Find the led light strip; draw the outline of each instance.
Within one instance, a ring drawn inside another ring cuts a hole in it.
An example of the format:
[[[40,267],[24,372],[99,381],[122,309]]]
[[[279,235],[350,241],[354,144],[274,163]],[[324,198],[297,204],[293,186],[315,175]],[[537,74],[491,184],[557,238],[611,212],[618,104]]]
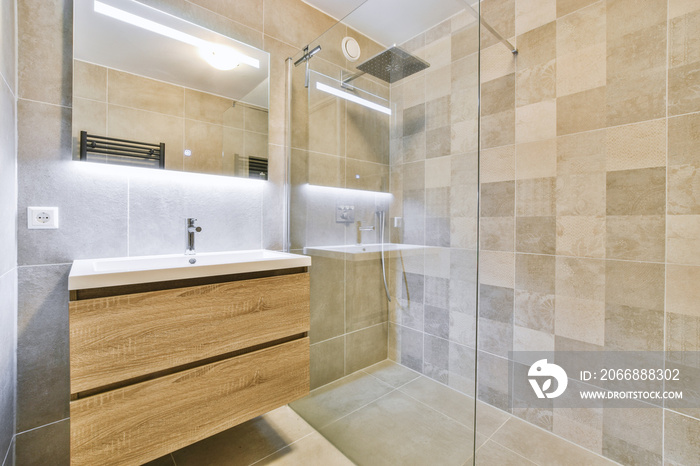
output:
[[[334,88],[323,83],[317,82],[316,87],[317,89],[344,99],[364,106],[371,109],[379,111],[388,115],[393,114],[390,108],[382,106],[370,101],[340,90]]]
[[[94,11],[133,25],[194,46],[201,50],[210,52],[213,50],[224,52],[222,48],[226,47],[226,53],[234,57],[238,62],[246,64],[255,68],[260,68],[260,62],[256,59],[236,51],[229,47],[212,43],[150,20],[95,0],[94,3]]]

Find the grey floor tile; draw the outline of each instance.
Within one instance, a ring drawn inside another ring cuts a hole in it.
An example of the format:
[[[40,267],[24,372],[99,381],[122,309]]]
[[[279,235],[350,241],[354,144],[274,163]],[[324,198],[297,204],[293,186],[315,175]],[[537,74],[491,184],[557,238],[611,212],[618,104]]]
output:
[[[386,360],[363,369],[363,370],[393,387],[397,388],[407,383],[420,377],[420,373],[415,372],[408,368],[390,360]]]
[[[287,406],[284,406],[216,435],[174,452],[173,457],[178,466],[247,466],[268,456],[314,431],[303,419]]]
[[[476,460],[475,464],[478,466],[490,466],[494,465],[505,466],[523,466],[534,465],[536,464],[519,455],[492,441],[489,441],[476,451]]]
[[[560,465],[575,466],[610,465],[617,464],[545,431],[512,416],[494,435],[491,439],[518,454],[539,465]]]
[[[70,462],[70,453],[69,448],[70,440],[69,436],[70,428],[69,420],[64,420],[59,422],[18,434],[15,441],[15,464],[25,466],[44,466],[48,465],[57,466],[69,466]]]
[[[288,405],[317,430],[326,425],[368,404],[393,390],[391,387],[366,373],[360,371],[313,391],[307,396]]]
[[[351,460],[360,466],[403,465],[424,465],[461,466],[471,455],[473,434],[471,430],[397,390],[363,408],[321,429],[321,433]]]
[[[440,412],[468,427],[473,426],[474,404],[474,399],[458,392],[446,386],[426,377],[422,376],[400,388],[402,392]]]
[[[296,466],[300,465],[309,466],[351,466],[354,464],[348,459],[335,447],[319,433],[315,433],[308,436],[255,464],[255,466],[272,465],[285,465]]]

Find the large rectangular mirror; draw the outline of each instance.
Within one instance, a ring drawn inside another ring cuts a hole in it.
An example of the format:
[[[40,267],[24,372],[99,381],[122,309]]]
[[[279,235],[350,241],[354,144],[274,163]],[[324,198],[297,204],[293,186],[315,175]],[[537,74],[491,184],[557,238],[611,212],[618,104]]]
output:
[[[201,173],[267,178],[269,83],[269,54],[263,51],[133,0],[74,0],[73,154],[75,159],[114,164],[140,166]]]

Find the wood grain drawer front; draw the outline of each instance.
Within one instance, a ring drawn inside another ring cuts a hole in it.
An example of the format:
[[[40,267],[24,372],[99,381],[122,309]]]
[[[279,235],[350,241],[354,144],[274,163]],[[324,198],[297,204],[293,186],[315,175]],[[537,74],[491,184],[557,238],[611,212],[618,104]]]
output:
[[[71,402],[70,406],[71,426],[71,465],[135,465],[144,463],[239,424],[306,395],[309,391],[309,339],[304,338],[178,373]]]
[[[307,273],[232,282],[70,302],[70,351],[71,393],[75,394],[100,387],[213,357],[309,331],[309,278]]]

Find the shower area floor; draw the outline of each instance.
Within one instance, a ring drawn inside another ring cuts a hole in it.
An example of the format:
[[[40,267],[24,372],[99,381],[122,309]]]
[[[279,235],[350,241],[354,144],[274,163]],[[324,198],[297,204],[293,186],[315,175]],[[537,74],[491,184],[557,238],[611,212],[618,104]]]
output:
[[[312,391],[307,397],[153,461],[145,466],[261,466],[265,465],[344,466],[417,465],[463,466],[472,464],[473,422],[474,399],[389,360],[385,360]],[[477,410],[477,439],[476,464],[485,466],[528,465],[575,465],[588,466],[617,464],[486,404],[479,403]]]

